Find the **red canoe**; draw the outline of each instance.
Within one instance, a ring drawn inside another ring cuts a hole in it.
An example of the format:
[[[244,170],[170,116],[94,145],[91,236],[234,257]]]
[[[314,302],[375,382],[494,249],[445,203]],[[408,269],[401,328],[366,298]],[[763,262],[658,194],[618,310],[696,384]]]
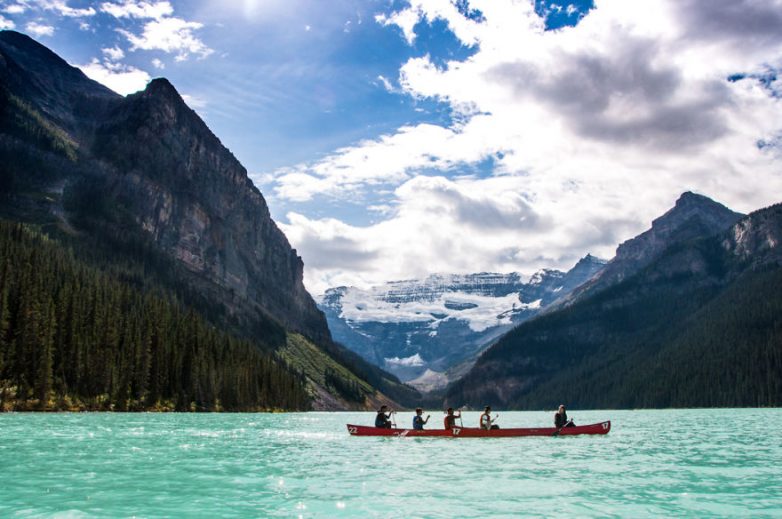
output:
[[[554,427],[532,428],[515,428],[486,430],[478,428],[458,427],[451,430],[435,429],[420,430],[408,429],[390,429],[348,424],[348,432],[354,436],[361,436],[432,437],[510,437],[533,436],[564,436],[588,434],[588,435],[607,434],[612,426],[610,421],[593,424],[559,429]]]

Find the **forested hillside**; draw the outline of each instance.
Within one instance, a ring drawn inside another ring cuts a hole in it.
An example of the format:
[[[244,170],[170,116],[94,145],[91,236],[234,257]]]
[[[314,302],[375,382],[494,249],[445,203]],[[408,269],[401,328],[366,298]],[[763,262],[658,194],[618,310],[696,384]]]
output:
[[[383,399],[410,402],[421,395],[332,341],[325,318],[303,285],[303,262],[271,217],[265,199],[247,175],[247,171],[164,78],[153,79],[143,91],[123,97],[101,85],[28,36],[12,31],[0,31],[0,219],[35,225],[42,234],[71,249],[78,268],[87,267],[98,277],[120,283],[140,298],[158,297],[172,305],[172,316],[160,336],[170,357],[168,394],[146,396],[139,378],[133,382],[135,406],[153,405],[159,395],[162,407],[194,408],[186,402],[198,398],[197,405],[212,409],[273,407],[300,408],[300,399],[276,399],[288,391],[281,381],[280,394],[266,400],[240,388],[244,396],[227,404],[221,388],[231,386],[233,365],[215,368],[220,374],[213,383],[209,369],[180,367],[177,363],[201,358],[180,350],[191,332],[199,337],[215,326],[214,341],[239,340],[237,352],[248,345],[259,350],[246,359],[282,359],[280,351],[294,334],[300,336],[325,356],[315,372],[300,372],[303,361],[287,355],[285,372],[299,372],[313,409],[364,409]],[[72,369],[83,386],[89,378],[97,386],[78,398],[115,398],[123,406],[124,364],[111,365],[112,373],[86,369],[90,358]],[[79,352],[89,356],[114,346],[95,333],[79,343]],[[3,368],[21,384],[32,387],[32,369],[20,361]],[[145,339],[152,323],[133,316],[128,325]],[[54,373],[53,383],[59,392],[73,392],[73,380]],[[9,295],[8,308],[17,308],[26,285]],[[42,319],[39,333],[48,336],[52,321]],[[226,358],[209,354],[204,357],[217,364]],[[325,369],[334,364],[325,387]],[[175,312],[192,314],[188,323]],[[187,331],[190,324],[204,329]],[[363,391],[353,391],[363,381]],[[40,307],[48,305],[43,294]],[[183,371],[196,377],[188,380]]]
[[[217,330],[192,310],[182,305],[172,293],[162,288],[141,290],[77,259],[71,251],[25,225],[0,222],[0,409],[179,410],[228,410],[307,409],[309,401],[303,378],[254,344]]]
[[[647,267],[622,282],[560,310],[525,323],[508,334],[482,356],[470,373],[449,389],[447,400],[450,405],[491,405],[522,409],[553,408],[563,402],[577,408],[634,408],[762,406],[782,406],[782,264],[779,247],[782,230],[782,204],[749,215],[723,234],[673,245]]]

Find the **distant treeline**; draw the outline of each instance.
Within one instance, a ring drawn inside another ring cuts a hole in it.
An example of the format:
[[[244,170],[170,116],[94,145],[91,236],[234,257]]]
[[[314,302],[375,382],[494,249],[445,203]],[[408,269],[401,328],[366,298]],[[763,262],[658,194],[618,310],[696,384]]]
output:
[[[168,291],[138,288],[83,263],[68,249],[27,226],[0,221],[0,409],[182,410],[186,411],[296,409],[306,409],[310,403],[303,378],[249,341],[218,331],[195,312],[186,308]]]

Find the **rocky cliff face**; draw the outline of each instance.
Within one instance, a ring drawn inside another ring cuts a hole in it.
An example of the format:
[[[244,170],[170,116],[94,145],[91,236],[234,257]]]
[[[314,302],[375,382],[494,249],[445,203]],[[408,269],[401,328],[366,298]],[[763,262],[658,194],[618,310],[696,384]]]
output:
[[[215,299],[241,318],[260,311],[286,328],[318,341],[331,340],[325,320],[303,285],[303,263],[271,218],[263,196],[253,185],[242,165],[185,103],[167,79],[154,79],[144,91],[124,98],[91,80],[44,47],[18,32],[0,32],[0,73],[2,92],[3,149],[15,157],[27,157],[37,171],[42,189],[49,189],[46,183],[61,185],[70,198],[81,198],[80,211],[90,212],[92,205],[101,206],[105,213],[98,215],[109,233],[120,235],[128,231],[131,222],[163,251],[193,274],[193,280],[210,299]],[[29,165],[16,176],[29,176]]]
[[[650,262],[673,243],[716,234],[730,227],[744,216],[731,210],[707,197],[690,192],[685,192],[679,198],[672,209],[653,221],[651,228],[638,236],[622,243],[617,249],[615,258],[611,261],[610,266],[602,273],[601,277],[612,276],[622,279],[622,273],[635,271]]]
[[[416,391],[332,341],[325,319],[302,284],[302,261],[272,220],[263,196],[252,184],[242,166],[164,78],[152,81],[144,91],[124,98],[93,81],[29,37],[10,31],[0,31],[0,217],[43,225],[97,267],[127,276],[139,287],[168,290],[216,326],[272,350],[305,379],[317,408],[365,408],[388,398],[409,404],[419,397]]]
[[[718,234],[733,226],[743,215],[733,211],[705,196],[689,192],[684,192],[669,211],[653,221],[651,228],[639,235],[620,244],[613,259],[594,277],[551,309],[567,305],[620,282],[635,274],[658,258],[660,254],[674,244]]]
[[[593,276],[604,266],[604,262],[588,255],[567,273],[554,270],[542,270],[527,278],[517,273],[504,274],[488,273],[461,275],[434,275],[422,280],[395,281],[364,290],[353,287],[330,288],[322,298],[320,306],[324,312],[335,339],[365,358],[422,388],[429,389],[447,383],[449,377],[444,373],[473,358],[495,339],[519,323],[531,317]]]
[[[782,204],[777,204],[768,208],[751,214],[734,225],[723,241],[723,247],[742,260],[752,262],[758,266],[769,264],[778,264],[782,263],[782,215]]]
[[[195,274],[224,288],[230,295],[226,302],[236,299],[256,304],[286,327],[316,340],[327,340],[329,336],[325,321],[303,286],[303,263],[271,218],[265,200],[249,179],[245,169],[211,132],[195,113],[189,109],[171,84],[166,79],[156,79],[142,92],[130,96],[114,106],[97,129],[93,148],[95,156],[110,168],[112,173],[107,190],[116,193],[117,201],[158,244]]]

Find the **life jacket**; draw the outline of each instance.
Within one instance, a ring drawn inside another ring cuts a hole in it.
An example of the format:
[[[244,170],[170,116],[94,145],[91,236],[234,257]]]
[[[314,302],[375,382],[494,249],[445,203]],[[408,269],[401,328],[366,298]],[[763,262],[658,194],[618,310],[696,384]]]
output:
[[[491,419],[490,415],[486,415],[485,413],[481,415],[480,422],[480,427],[483,429],[490,429],[491,425]]]

